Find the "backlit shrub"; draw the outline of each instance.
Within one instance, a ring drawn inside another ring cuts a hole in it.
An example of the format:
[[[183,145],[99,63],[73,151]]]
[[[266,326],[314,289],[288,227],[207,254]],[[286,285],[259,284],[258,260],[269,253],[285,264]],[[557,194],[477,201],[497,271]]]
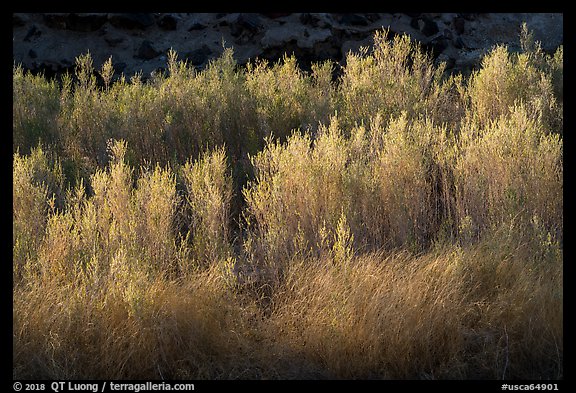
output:
[[[15,379],[229,379],[343,378],[480,379],[563,379],[563,226],[562,47],[553,57],[543,53],[524,27],[521,37],[522,54],[512,54],[504,47],[495,47],[472,76],[448,75],[408,37],[376,33],[374,50],[348,55],[341,79],[332,81],[333,63],[313,64],[311,74],[300,70],[293,55],[270,66],[260,60],[241,68],[228,47],[201,72],[194,69],[168,51],[168,70],[144,81],[141,75],[114,80],[111,58],[99,70],[104,86],[97,86],[89,53],[79,56],[75,75],[63,76],[61,87],[14,67],[13,242],[13,375]]]
[[[194,257],[199,264],[205,264],[227,258],[232,250],[230,246],[232,239],[230,231],[230,207],[232,196],[232,182],[228,167],[224,147],[210,152],[206,152],[196,161],[188,160],[181,170],[184,183],[186,187],[186,198],[191,218],[190,223],[194,252]]]

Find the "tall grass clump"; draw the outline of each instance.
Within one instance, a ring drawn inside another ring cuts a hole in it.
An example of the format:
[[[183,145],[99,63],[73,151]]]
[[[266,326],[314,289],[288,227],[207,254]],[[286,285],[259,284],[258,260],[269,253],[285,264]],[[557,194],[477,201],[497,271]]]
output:
[[[468,301],[471,307],[467,316],[466,329],[466,345],[463,352],[468,374],[495,379],[525,378],[529,376],[556,379],[563,373],[563,252],[559,241],[550,238],[546,229],[536,220],[526,224],[518,220],[503,224],[487,235],[476,245],[464,248],[463,256],[469,260],[459,266],[463,281],[469,288]]]
[[[13,310],[14,343],[13,348],[14,378],[58,378],[81,379],[105,378],[128,379],[223,379],[258,378],[258,372],[251,368],[248,337],[235,332],[249,332],[250,321],[259,317],[253,306],[239,304],[216,268],[194,273],[184,283],[155,276],[147,276],[134,267],[126,253],[120,252],[112,259],[112,268],[108,273],[78,274],[77,279],[35,280],[14,289]]]
[[[162,168],[157,164],[153,169],[142,167],[138,179],[134,180],[133,170],[125,161],[127,146],[125,141],[115,141],[108,144],[112,160],[107,171],[98,171],[92,178],[95,193],[93,199],[98,205],[99,214],[104,214],[100,221],[108,232],[106,238],[113,243],[106,246],[107,251],[125,252],[139,264],[138,268],[155,275],[164,274],[172,275],[177,272],[181,263],[178,245],[179,240],[175,226],[179,201],[176,189],[176,176],[169,167]],[[113,258],[114,254],[108,256]]]
[[[403,251],[388,253],[367,253],[353,258],[345,270],[332,263],[329,255],[320,260],[311,258],[292,263],[287,269],[284,280],[273,297],[274,311],[268,323],[273,334],[280,331],[276,344],[280,353],[293,353],[312,375],[331,378],[436,379],[511,379],[532,376],[555,379],[562,374],[563,319],[562,314],[562,254],[558,247],[536,239],[526,244],[526,236],[531,236],[531,232],[512,225],[502,227],[492,236],[475,245],[464,247],[450,247],[419,255]],[[276,359],[269,359],[272,364],[282,364]]]
[[[317,365],[327,378],[426,378],[426,374],[441,369],[454,362],[461,347],[462,310],[464,306],[462,285],[455,274],[444,274],[443,262],[432,258],[411,258],[407,252],[385,257],[380,254],[367,254],[353,259],[347,269],[341,269],[324,260],[293,263],[286,274],[286,285],[278,290],[277,308],[270,323],[283,333],[279,338],[279,345],[297,349],[300,359]]]

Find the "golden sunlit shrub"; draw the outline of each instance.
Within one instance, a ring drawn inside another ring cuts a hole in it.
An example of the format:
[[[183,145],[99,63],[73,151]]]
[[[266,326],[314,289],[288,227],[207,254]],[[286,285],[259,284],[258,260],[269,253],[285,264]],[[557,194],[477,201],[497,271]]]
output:
[[[455,75],[451,75],[446,78],[438,79],[433,85],[427,97],[426,104],[425,117],[438,125],[445,125],[456,133],[459,131],[463,117],[465,117],[468,104],[466,81],[460,73]]]
[[[396,35],[389,40],[389,30],[377,30],[374,35],[374,43],[373,50],[370,54],[365,46],[358,54],[348,53],[339,89],[339,113],[345,128],[349,128],[358,123],[367,122],[378,113],[386,121],[392,117],[397,117],[404,110],[411,118],[426,111],[427,98],[434,86],[439,80],[443,72],[443,66],[436,68],[433,63],[432,58],[422,50],[418,43],[405,34]]]
[[[175,175],[168,169],[143,170],[142,174],[134,185],[133,171],[124,161],[127,145],[122,141],[108,143],[112,161],[105,170],[99,170],[92,176],[90,185],[94,195],[87,195],[85,186],[81,183],[68,192],[66,208],[50,217],[46,229],[46,234],[39,251],[38,264],[43,275],[56,278],[76,277],[80,272],[99,276],[106,275],[118,254],[126,255],[126,259],[137,269],[145,274],[161,275],[174,273],[178,266],[179,254],[173,222],[175,218],[177,202]]]
[[[545,227],[556,237],[562,238],[563,220],[563,140],[556,134],[548,134],[540,123],[533,119],[524,106],[515,106],[509,115],[504,115],[484,128],[477,130],[474,126],[462,130],[461,151],[454,169],[457,194],[456,202],[458,215],[460,222],[469,217],[475,234],[514,218],[529,220],[536,216],[543,222]]]
[[[176,177],[170,168],[162,168],[158,164],[153,170],[145,170],[139,178],[133,195],[135,207],[135,229],[138,234],[138,245],[141,249],[139,256],[145,263],[153,266],[153,270],[157,272],[169,272],[177,267],[175,263],[176,257],[176,240],[174,224],[178,205],[178,197],[176,193]]]
[[[409,37],[376,33],[374,50],[349,55],[340,80],[332,81],[333,63],[313,64],[311,74],[299,70],[294,55],[270,66],[259,60],[245,68],[238,66],[229,47],[201,72],[178,60],[175,51],[168,51],[168,70],[144,82],[139,74],[115,81],[111,58],[99,68],[104,85],[97,86],[89,53],[78,57],[75,78],[63,76],[61,88],[14,67],[13,244],[13,379],[228,379],[353,378],[398,379],[563,379],[563,225],[562,48],[552,57],[543,53],[524,27],[519,55],[497,46],[472,76],[443,76],[444,66],[434,64]]]
[[[232,197],[232,182],[226,158],[225,148],[222,147],[211,152],[204,153],[199,159],[194,161],[189,159],[181,169],[183,181],[186,188],[186,199],[191,217],[190,228],[193,242],[194,256],[198,264],[208,264],[228,257],[231,251],[230,214],[230,205]]]
[[[486,126],[492,121],[497,119],[501,116],[511,113],[516,105],[524,105],[531,117],[541,123],[546,132],[557,132],[562,133],[562,124],[560,120],[562,108],[558,103],[551,74],[537,66],[543,62],[551,62],[555,70],[562,69],[557,65],[562,63],[562,50],[553,58],[547,60],[541,52],[510,53],[506,46],[498,45],[482,59],[481,68],[472,74],[468,86],[468,92],[470,99],[470,106],[469,116],[478,121],[481,126]],[[558,79],[558,73],[554,80]]]
[[[213,149],[225,143],[232,156],[238,158],[246,151],[259,147],[259,135],[257,131],[254,104],[249,98],[243,72],[239,68],[233,56],[233,49],[224,48],[219,58],[210,61],[204,70],[197,72],[184,62],[178,61],[175,51],[169,51],[169,65],[170,75],[159,83],[158,88],[162,98],[165,121],[163,128],[163,142],[168,146],[168,154],[176,155],[177,161],[181,164],[190,157],[196,158],[207,149]]]
[[[27,154],[40,143],[46,146],[59,143],[59,136],[57,124],[57,120],[60,109],[60,93],[56,81],[49,81],[42,75],[34,75],[24,71],[21,65],[14,65],[13,70],[13,126],[12,137],[14,154],[17,150],[22,154]]]
[[[256,178],[243,191],[247,204],[248,214],[247,218],[256,237],[257,247],[261,249],[268,260],[287,260],[293,253],[306,253],[311,250],[320,251],[324,242],[322,228],[332,231],[335,229],[342,212],[346,212],[349,201],[344,184],[346,175],[347,147],[338,125],[337,119],[333,119],[329,126],[320,126],[317,139],[312,141],[310,134],[294,132],[285,143],[269,141],[264,150],[250,159],[254,166]]]
[[[286,143],[269,142],[265,150],[252,158],[256,177],[244,190],[250,227],[250,247],[255,247],[270,260],[288,260],[291,256],[312,251],[318,253],[331,249],[338,221],[343,214],[353,235],[355,248],[376,250],[383,248],[409,247],[423,250],[441,237],[453,239],[458,235],[458,225],[466,219],[462,212],[463,195],[456,192],[454,170],[462,150],[458,150],[457,139],[445,126],[439,126],[426,119],[410,119],[404,112],[400,117],[390,120],[385,127],[380,116],[371,119],[371,125],[367,130],[363,126],[352,128],[350,138],[344,137],[337,118],[333,118],[329,126],[320,126],[315,140],[308,134],[293,133]],[[521,165],[508,156],[501,159],[505,166]],[[485,223],[496,224],[501,222],[495,217],[489,217]],[[486,200],[485,196],[470,190],[471,196]],[[538,210],[537,215],[543,214],[552,219],[550,211]],[[548,197],[555,201],[559,199],[557,193]],[[497,161],[486,161],[484,165],[495,165]],[[550,164],[550,157],[541,158]],[[520,206],[514,206],[511,211],[517,211]],[[475,214],[482,214],[480,209],[475,209]],[[503,204],[498,202],[498,208],[504,208]],[[516,129],[521,124],[509,126]],[[555,169],[545,169],[551,174]]]
[[[71,157],[78,162],[84,160],[88,170],[94,170],[97,165],[106,165],[106,140],[111,136],[106,128],[107,122],[111,112],[108,104],[102,99],[103,95],[98,89],[93,71],[93,61],[91,56],[88,52],[77,57],[75,71],[76,83],[72,83],[72,77],[68,74],[63,82],[61,101],[61,108],[58,118],[58,123],[63,145],[67,155]]]
[[[446,130],[435,126],[430,122],[418,120],[410,123],[405,114],[390,122],[386,130],[379,129],[376,122],[372,133],[380,133],[381,147],[377,152],[372,166],[371,177],[375,193],[373,220],[365,216],[365,221],[374,226],[374,231],[383,231],[384,239],[379,240],[384,244],[387,238],[395,246],[403,244],[424,244],[430,239],[435,227],[442,217],[436,206],[438,197],[436,187],[439,175],[439,168],[436,162],[435,149],[441,149],[437,144],[446,143]]]
[[[563,101],[563,44],[558,47],[552,56],[544,52],[539,41],[535,41],[533,32],[529,31],[526,23],[522,23],[520,34],[520,44],[522,52],[527,55],[531,64],[551,79],[557,101],[560,106],[558,113],[562,113],[561,108]]]
[[[20,278],[35,261],[39,247],[42,241],[50,213],[63,204],[64,180],[60,163],[52,158],[40,146],[33,149],[29,155],[23,156],[17,151],[13,157],[13,264],[14,278]]]

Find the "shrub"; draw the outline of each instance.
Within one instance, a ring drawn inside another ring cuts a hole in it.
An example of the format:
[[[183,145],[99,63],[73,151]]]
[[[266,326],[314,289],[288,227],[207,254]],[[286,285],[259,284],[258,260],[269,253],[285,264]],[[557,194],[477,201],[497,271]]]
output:
[[[269,140],[264,150],[250,159],[254,166],[256,179],[248,184],[244,191],[248,212],[247,218],[255,237],[257,247],[269,261],[284,261],[294,254],[320,250],[323,243],[321,227],[330,231],[335,228],[342,211],[347,211],[348,200],[344,186],[347,155],[347,147],[334,118],[329,127],[320,126],[318,138],[313,142],[309,133],[293,133],[284,144]]]
[[[101,95],[98,90],[95,77],[93,73],[93,61],[89,52],[76,58],[76,65],[75,74],[77,82],[73,84],[71,77],[64,81],[64,87],[62,91],[62,109],[59,114],[59,126],[63,147],[69,156],[79,162],[83,159],[92,171],[99,164],[104,166],[106,157],[105,142],[108,137],[105,127],[109,111],[106,104],[101,100]]]
[[[454,136],[446,127],[438,126],[427,120],[410,120],[404,112],[398,119],[392,119],[385,127],[380,116],[371,119],[368,130],[361,126],[352,128],[349,139],[344,136],[337,118],[333,117],[329,126],[321,126],[315,139],[308,134],[294,133],[285,144],[270,141],[263,152],[252,158],[257,178],[244,189],[249,220],[255,246],[271,260],[287,260],[293,255],[312,252],[317,255],[332,248],[334,234],[342,215],[348,224],[356,248],[364,250],[388,249],[406,246],[421,249],[428,247],[442,229],[452,236],[455,217],[455,197],[453,175],[456,153]]]
[[[222,55],[209,63],[205,70],[198,73],[187,67],[186,63],[177,61],[176,53],[172,51],[169,55],[170,76],[159,85],[165,117],[164,140],[172,154],[176,155],[178,162],[182,163],[190,157],[197,157],[204,151],[226,143],[228,153],[237,159],[247,150],[254,149],[258,142],[255,116],[252,103],[248,99],[248,94],[244,85],[245,75],[239,70],[231,48],[224,48]]]
[[[177,268],[176,262],[177,258],[176,251],[176,232],[174,225],[178,204],[178,198],[176,192],[176,178],[170,168],[162,168],[157,164],[153,170],[144,170],[137,183],[137,187],[133,195],[135,207],[135,229],[138,234],[138,245],[141,251],[137,255],[147,264],[152,265],[155,272],[169,273]]]
[[[14,278],[19,279],[35,262],[38,250],[42,241],[50,214],[54,212],[56,208],[61,208],[63,203],[64,180],[60,163],[38,146],[31,151],[30,155],[24,157],[17,151],[13,157],[13,254]]]
[[[173,222],[175,218],[177,202],[175,177],[170,170],[157,167],[152,171],[144,169],[134,188],[133,171],[124,161],[126,150],[126,142],[120,141],[109,144],[111,162],[106,170],[98,170],[91,178],[92,196],[87,195],[83,182],[68,192],[65,210],[52,215],[47,224],[45,238],[40,248],[38,261],[41,272],[47,277],[72,279],[80,272],[105,278],[118,254],[126,255],[125,259],[132,265],[131,269],[136,269],[144,274],[161,275],[172,275],[179,267],[179,254]]]
[[[496,47],[482,59],[481,69],[473,74],[470,78],[468,90],[471,104],[469,115],[478,121],[481,126],[487,126],[490,122],[513,111],[516,105],[523,105],[527,107],[527,112],[534,119],[539,121],[547,132],[562,132],[562,124],[559,120],[561,108],[558,104],[550,74],[538,68],[538,57],[542,57],[542,53],[535,53],[531,52],[510,54],[507,47],[501,45]],[[558,58],[551,63],[558,64]]]
[[[387,128],[383,129],[379,121],[375,121],[371,129],[372,137],[376,142],[376,153],[372,163],[368,184],[373,194],[372,209],[368,210],[369,215],[364,217],[364,221],[372,233],[381,236],[374,239],[378,246],[390,246],[394,247],[410,244],[417,247],[428,246],[442,222],[450,219],[450,153],[452,141],[446,128],[436,126],[429,120],[409,121],[405,112],[399,118],[391,120]]]
[[[266,60],[261,60],[247,65],[246,78],[246,87],[256,105],[256,112],[258,119],[259,136],[266,138],[272,135],[283,140],[289,136],[292,130],[305,127],[318,120],[312,118],[311,108],[313,96],[309,93],[313,90],[310,78],[305,76],[298,67],[294,56],[285,56],[279,61],[270,67]]]
[[[457,213],[460,221],[469,216],[476,235],[484,230],[515,218],[530,220],[535,214],[543,221],[546,228],[557,237],[562,237],[563,196],[562,167],[563,157],[562,140],[555,134],[547,134],[542,125],[532,118],[526,108],[515,106],[510,114],[502,116],[483,129],[469,128],[463,131],[461,145],[462,150],[455,167],[455,181],[457,192]]]
[[[13,154],[18,150],[22,154],[28,154],[34,148],[40,144],[48,146],[60,143],[57,120],[60,109],[60,94],[56,82],[47,80],[43,75],[34,75],[24,71],[21,65],[14,65],[13,74]]]
[[[339,112],[342,117],[343,126],[348,129],[357,124],[368,121],[379,113],[384,121],[399,116],[402,111],[406,112],[410,118],[426,112],[427,98],[434,86],[442,75],[443,69],[435,67],[430,56],[424,53],[420,46],[407,35],[396,35],[389,40],[389,30],[375,31],[373,52],[368,55],[368,48],[363,48],[359,54],[348,53],[339,91]]]

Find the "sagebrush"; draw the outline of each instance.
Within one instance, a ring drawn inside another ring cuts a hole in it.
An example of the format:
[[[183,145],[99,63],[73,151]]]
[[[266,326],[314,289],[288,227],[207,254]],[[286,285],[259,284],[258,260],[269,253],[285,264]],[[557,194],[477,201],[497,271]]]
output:
[[[89,53],[78,55],[75,74],[50,81],[13,66],[13,372],[15,379],[283,379],[287,378],[466,379],[562,379],[563,370],[563,48],[551,56],[543,52],[524,26],[520,38],[523,52],[515,53],[496,45],[470,75],[450,75],[410,37],[376,32],[373,46],[348,55],[340,76],[334,79],[332,63],[313,64],[310,74],[298,68],[296,57],[287,55],[273,65],[259,59],[242,68],[235,62],[231,47],[200,72],[181,61],[171,49],[166,71],[144,82],[140,75],[115,77],[111,58],[96,72]]]

